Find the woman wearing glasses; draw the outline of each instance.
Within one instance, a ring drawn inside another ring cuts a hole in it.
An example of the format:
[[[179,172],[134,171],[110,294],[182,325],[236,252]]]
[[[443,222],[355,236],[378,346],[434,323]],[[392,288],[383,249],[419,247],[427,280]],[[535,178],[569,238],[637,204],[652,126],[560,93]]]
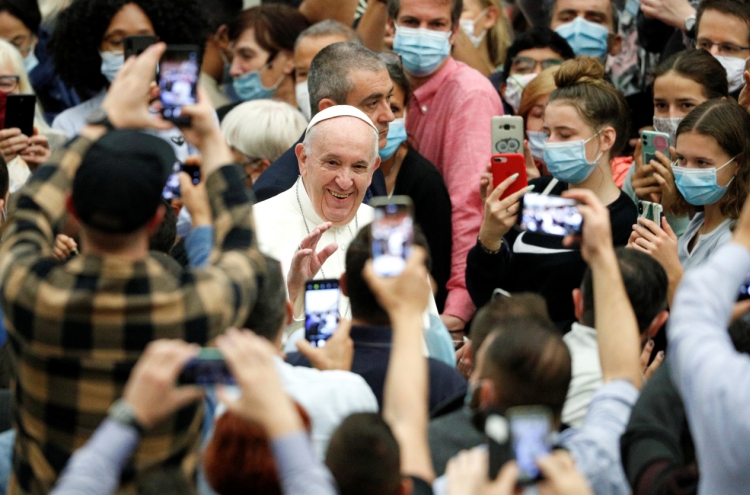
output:
[[[10,191],[13,192],[19,188],[36,168],[47,160],[51,154],[50,147],[50,140],[54,147],[60,146],[65,138],[54,132],[46,123],[42,115],[39,105],[37,105],[34,122],[35,136],[24,136],[18,128],[4,129],[4,125],[0,125],[0,152],[8,167],[10,178]],[[33,94],[34,92],[25,69],[23,60],[17,49],[9,43],[0,39],[0,104],[3,123],[5,105],[8,95],[23,94]]]

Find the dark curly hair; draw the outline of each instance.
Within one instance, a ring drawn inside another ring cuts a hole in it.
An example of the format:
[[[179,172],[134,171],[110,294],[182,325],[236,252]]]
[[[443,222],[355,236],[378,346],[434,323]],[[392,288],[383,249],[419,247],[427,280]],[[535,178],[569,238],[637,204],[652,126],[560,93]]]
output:
[[[82,100],[88,99],[107,87],[108,82],[101,72],[101,59],[99,51],[103,36],[112,19],[123,6],[133,3],[142,9],[153,25],[156,34],[160,40],[170,44],[193,44],[203,47],[209,32],[208,23],[202,7],[196,0],[75,0],[69,7],[60,13],[51,42],[51,47],[55,65],[59,74],[64,81],[75,88]]]

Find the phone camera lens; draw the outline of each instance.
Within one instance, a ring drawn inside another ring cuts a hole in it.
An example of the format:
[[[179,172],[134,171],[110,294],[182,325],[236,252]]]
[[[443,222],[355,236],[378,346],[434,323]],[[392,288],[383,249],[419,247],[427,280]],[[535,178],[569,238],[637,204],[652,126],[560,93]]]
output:
[[[509,124],[505,124],[503,127],[504,130],[510,130],[510,126]]]

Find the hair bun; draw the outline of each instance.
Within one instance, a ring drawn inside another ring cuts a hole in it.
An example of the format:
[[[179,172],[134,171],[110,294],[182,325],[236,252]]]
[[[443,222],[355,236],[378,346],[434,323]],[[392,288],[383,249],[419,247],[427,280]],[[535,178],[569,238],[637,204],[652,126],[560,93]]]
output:
[[[577,58],[565,61],[555,75],[555,83],[558,88],[568,87],[579,83],[603,81],[605,74],[605,68],[596,58],[588,56],[581,56]]]

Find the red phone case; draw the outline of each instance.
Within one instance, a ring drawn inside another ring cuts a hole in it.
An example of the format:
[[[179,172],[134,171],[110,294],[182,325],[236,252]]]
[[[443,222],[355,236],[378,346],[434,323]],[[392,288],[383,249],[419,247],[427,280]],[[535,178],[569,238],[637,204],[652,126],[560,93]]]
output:
[[[528,182],[525,163],[525,158],[522,154],[516,153],[511,153],[507,154],[499,154],[493,155],[491,159],[493,180],[493,189],[513,174],[518,173],[518,178],[508,188],[502,195],[500,199],[503,199],[512,194],[528,186]]]

